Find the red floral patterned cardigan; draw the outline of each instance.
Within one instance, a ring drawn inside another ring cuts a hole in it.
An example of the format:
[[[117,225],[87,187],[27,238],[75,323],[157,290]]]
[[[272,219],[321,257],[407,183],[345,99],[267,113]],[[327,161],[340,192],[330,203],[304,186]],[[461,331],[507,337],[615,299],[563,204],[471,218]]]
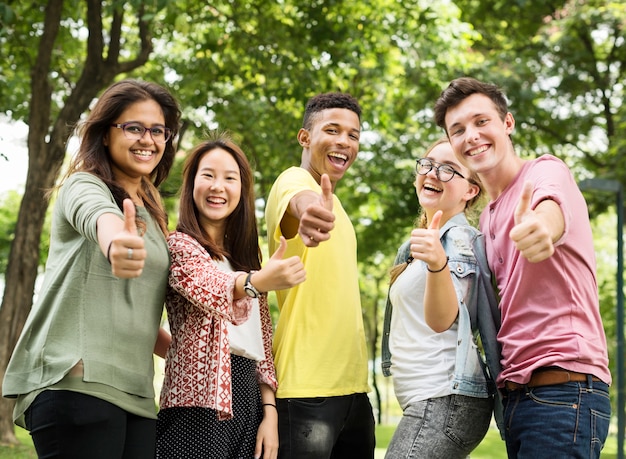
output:
[[[234,282],[243,272],[223,272],[202,246],[193,238],[185,233],[174,232],[167,238],[171,257],[171,264],[166,305],[172,338],[172,342],[167,353],[164,380],[160,400],[161,409],[172,407],[203,407],[217,410],[219,420],[232,419],[231,359],[227,323],[239,324],[247,320],[253,303],[248,296],[238,300],[233,299]],[[265,359],[257,363],[257,379],[276,390],[277,385],[272,353],[272,325],[267,302],[267,294],[262,294],[259,300]]]

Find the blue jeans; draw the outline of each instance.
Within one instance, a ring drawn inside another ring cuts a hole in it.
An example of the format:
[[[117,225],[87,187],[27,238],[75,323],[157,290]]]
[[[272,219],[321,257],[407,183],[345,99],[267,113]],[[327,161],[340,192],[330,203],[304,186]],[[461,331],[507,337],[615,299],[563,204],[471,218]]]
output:
[[[108,402],[86,394],[63,390],[46,390],[37,396],[25,413],[25,424],[31,435],[39,458],[78,459],[153,459],[155,454],[156,432],[156,419],[150,419],[133,415]]]
[[[279,430],[279,459],[373,459],[375,446],[375,434],[373,413],[367,394],[360,393],[343,396],[310,398],[277,399]]]
[[[510,391],[506,392],[504,400],[505,436],[508,457],[513,459],[564,458],[598,458],[608,433],[611,410],[607,383],[593,381],[589,378],[587,382],[575,382]]]
[[[464,459],[481,442],[488,430],[492,416],[494,398],[478,398],[459,395],[450,395],[442,397],[433,398],[410,404],[405,410],[398,426],[395,431],[386,453],[385,459],[419,459],[423,458],[434,459]]]

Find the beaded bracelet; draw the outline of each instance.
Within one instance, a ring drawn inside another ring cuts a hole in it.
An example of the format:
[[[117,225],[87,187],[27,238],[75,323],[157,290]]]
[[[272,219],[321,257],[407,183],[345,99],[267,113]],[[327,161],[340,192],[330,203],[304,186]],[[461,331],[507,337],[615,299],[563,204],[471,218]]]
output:
[[[446,257],[446,261],[444,265],[440,269],[436,270],[432,270],[427,266],[426,265],[428,272],[434,273],[438,273],[442,271],[447,267],[449,259],[449,257]]]

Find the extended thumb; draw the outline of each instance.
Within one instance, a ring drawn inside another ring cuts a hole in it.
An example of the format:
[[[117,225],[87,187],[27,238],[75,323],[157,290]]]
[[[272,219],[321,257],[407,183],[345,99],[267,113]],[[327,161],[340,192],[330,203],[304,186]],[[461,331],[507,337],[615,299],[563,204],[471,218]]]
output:
[[[328,210],[332,211],[333,207],[333,200],[332,185],[329,176],[326,174],[322,174],[320,183],[322,190],[322,198],[323,206]]]
[[[434,215],[428,227],[428,229],[434,230],[433,229],[439,230],[440,228],[440,224],[443,213],[443,211],[439,210],[434,214]]]
[[[517,207],[516,208],[514,215],[515,224],[520,224],[524,216],[530,209],[531,202],[533,191],[533,184],[529,181],[525,181],[524,184]]]
[[[276,251],[274,253],[271,258],[274,259],[282,259],[284,255],[287,248],[287,244],[286,239],[282,236],[280,236],[280,244]]]
[[[124,218],[124,230],[133,235],[137,235],[136,216],[136,211],[135,206],[131,199],[126,198],[123,202]]]

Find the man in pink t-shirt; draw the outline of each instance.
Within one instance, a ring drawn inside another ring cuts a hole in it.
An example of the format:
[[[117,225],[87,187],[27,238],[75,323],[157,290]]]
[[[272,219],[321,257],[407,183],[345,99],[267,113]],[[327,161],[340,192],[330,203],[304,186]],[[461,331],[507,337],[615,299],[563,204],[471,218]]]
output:
[[[502,348],[502,371],[496,380],[504,395],[507,454],[511,458],[552,457],[564,454],[573,457],[598,457],[607,435],[611,412],[608,389],[611,382],[606,341],[599,310],[594,247],[586,203],[566,165],[554,156],[545,155],[533,160],[524,160],[517,156],[511,138],[516,122],[508,110],[506,97],[497,86],[465,77],[453,80],[442,93],[435,106],[436,123],[445,129],[458,159],[478,174],[490,199],[481,216],[480,227],[485,236],[488,259],[500,297],[502,324],[497,338]]]

